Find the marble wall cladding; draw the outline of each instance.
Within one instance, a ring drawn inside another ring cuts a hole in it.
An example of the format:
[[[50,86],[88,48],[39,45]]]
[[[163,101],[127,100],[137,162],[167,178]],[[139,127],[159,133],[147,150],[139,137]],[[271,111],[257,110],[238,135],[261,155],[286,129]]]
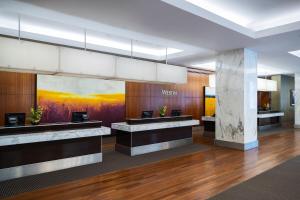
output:
[[[227,51],[218,56],[216,72],[216,94],[217,98],[216,115],[216,139],[226,141],[241,143],[246,143],[258,140],[257,139],[257,81],[256,77],[257,71],[256,67],[257,65],[257,57],[256,53],[247,49],[239,49],[235,50]]]
[[[295,126],[296,128],[300,128],[300,74],[295,74],[295,113],[294,111],[295,115]]]

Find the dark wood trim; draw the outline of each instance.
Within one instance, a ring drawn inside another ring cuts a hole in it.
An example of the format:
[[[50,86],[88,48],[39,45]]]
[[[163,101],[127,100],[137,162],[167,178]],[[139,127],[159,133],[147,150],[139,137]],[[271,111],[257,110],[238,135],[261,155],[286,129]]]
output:
[[[122,131],[118,131],[118,133],[116,137],[116,144],[117,144],[130,147],[134,147],[152,144],[170,141],[175,140],[183,139],[192,137],[192,126],[187,126],[185,127],[180,127],[161,129],[150,130],[146,131],[132,132],[133,133]]]

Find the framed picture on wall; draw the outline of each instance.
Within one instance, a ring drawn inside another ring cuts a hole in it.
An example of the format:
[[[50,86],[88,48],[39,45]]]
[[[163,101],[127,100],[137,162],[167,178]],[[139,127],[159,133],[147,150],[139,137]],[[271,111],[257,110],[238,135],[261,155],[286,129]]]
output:
[[[290,106],[294,106],[295,104],[295,90],[291,89],[290,92]]]

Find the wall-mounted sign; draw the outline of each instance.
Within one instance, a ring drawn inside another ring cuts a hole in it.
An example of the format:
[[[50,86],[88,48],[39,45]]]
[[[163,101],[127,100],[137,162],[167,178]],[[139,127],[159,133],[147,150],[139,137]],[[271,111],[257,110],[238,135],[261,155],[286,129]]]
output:
[[[162,89],[162,91],[161,89],[162,95],[167,96],[177,96],[178,92],[176,91],[170,90],[166,90]]]

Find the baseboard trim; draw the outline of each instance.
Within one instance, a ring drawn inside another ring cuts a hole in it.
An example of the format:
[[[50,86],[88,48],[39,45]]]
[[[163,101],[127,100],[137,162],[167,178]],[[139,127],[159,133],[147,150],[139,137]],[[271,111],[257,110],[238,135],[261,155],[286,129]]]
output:
[[[294,124],[294,128],[299,129],[300,129],[300,125],[298,124]]]
[[[224,147],[235,149],[242,150],[244,151],[256,148],[260,145],[259,144],[258,140],[252,142],[246,143],[240,143],[225,141],[219,140],[215,140],[215,145],[219,146]]]

